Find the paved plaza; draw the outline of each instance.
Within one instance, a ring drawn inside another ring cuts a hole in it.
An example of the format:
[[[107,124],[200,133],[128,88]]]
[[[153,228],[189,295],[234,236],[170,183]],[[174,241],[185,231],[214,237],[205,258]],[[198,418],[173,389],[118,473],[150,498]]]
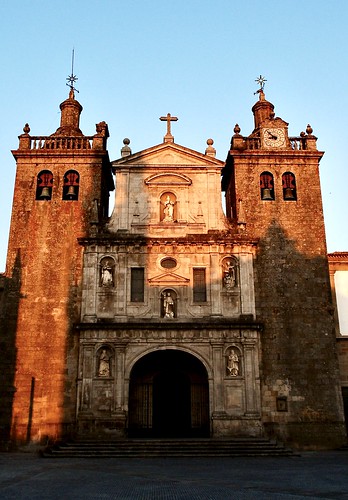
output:
[[[0,453],[0,499],[85,499],[168,499],[193,500],[238,499],[307,499],[348,499],[348,451],[336,451],[334,452],[306,452],[300,456],[272,458],[232,458],[138,459],[97,458],[46,459],[30,453]]]

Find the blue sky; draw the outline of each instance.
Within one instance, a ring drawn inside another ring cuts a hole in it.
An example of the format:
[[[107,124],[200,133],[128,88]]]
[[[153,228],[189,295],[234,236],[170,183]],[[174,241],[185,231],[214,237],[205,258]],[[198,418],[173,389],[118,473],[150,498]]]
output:
[[[348,175],[346,145],[348,22],[348,2],[344,0],[266,0],[262,2],[254,0],[173,0],[161,1],[77,0],[54,2],[33,0],[8,2],[0,0],[0,19],[2,76],[0,80],[1,100],[1,122],[0,153],[1,171],[0,270],[4,270],[16,163],[9,151],[18,147],[18,137],[27,121],[30,125],[32,135],[49,135],[58,128],[60,118],[59,105],[67,96],[66,78],[71,70],[71,51],[75,49],[75,72],[78,77],[78,99],[84,108],[81,119],[81,129],[87,136],[95,133],[95,124],[104,119],[108,123],[110,132],[109,147],[111,159],[119,158],[123,137],[130,137],[133,152],[161,143],[165,132],[165,123],[159,122],[159,117],[169,112],[180,119],[172,127],[175,142],[204,153],[208,137],[214,138],[218,158],[225,159],[235,123],[239,123],[245,136],[253,130],[252,106],[256,100],[256,79],[261,73],[267,80],[265,90],[267,99],[274,103],[276,115],[289,122],[289,135],[298,135],[310,123],[318,140],[319,149],[326,151],[320,167],[327,238],[329,251],[348,250],[348,233],[346,226]]]

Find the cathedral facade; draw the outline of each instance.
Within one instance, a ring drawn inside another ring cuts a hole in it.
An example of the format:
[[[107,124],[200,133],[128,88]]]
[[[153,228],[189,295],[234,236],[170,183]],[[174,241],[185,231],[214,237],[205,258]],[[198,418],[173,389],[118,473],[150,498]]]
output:
[[[17,166],[7,265],[3,288],[4,341],[9,359],[4,369],[6,409],[3,427],[15,442],[41,442],[73,435],[121,438],[134,437],[228,437],[239,436],[276,438],[294,446],[314,448],[339,446],[346,440],[327,259],[319,177],[320,152],[310,126],[298,136],[290,137],[287,122],[275,116],[273,105],[266,100],[262,87],[253,110],[255,124],[252,133],[244,137],[236,124],[226,162],[217,159],[211,138],[203,154],[175,143],[171,128],[177,117],[162,116],[168,127],[162,143],[133,154],[126,138],[119,159],[110,162],[107,149],[108,128],[105,122],[97,123],[95,136],[85,136],[78,127],[82,108],[71,89],[68,99],[61,104],[61,125],[52,136],[31,136],[28,124],[24,127],[17,150],[13,151]],[[116,192],[113,213],[108,215],[109,196]],[[226,215],[221,206],[221,190],[226,194]]]

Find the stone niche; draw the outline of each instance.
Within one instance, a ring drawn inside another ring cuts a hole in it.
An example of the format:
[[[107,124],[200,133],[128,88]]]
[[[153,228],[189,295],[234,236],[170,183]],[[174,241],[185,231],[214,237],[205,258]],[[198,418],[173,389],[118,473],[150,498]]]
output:
[[[104,319],[113,317],[116,299],[116,289],[115,262],[114,258],[110,256],[105,256],[100,260],[98,268],[97,300],[97,316]]]

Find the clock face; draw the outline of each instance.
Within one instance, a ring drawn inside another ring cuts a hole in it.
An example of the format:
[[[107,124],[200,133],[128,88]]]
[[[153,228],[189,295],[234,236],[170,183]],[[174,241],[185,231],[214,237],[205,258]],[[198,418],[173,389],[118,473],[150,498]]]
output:
[[[268,128],[263,130],[263,138],[265,146],[274,148],[281,147],[285,145],[285,134],[283,129],[275,128]]]

